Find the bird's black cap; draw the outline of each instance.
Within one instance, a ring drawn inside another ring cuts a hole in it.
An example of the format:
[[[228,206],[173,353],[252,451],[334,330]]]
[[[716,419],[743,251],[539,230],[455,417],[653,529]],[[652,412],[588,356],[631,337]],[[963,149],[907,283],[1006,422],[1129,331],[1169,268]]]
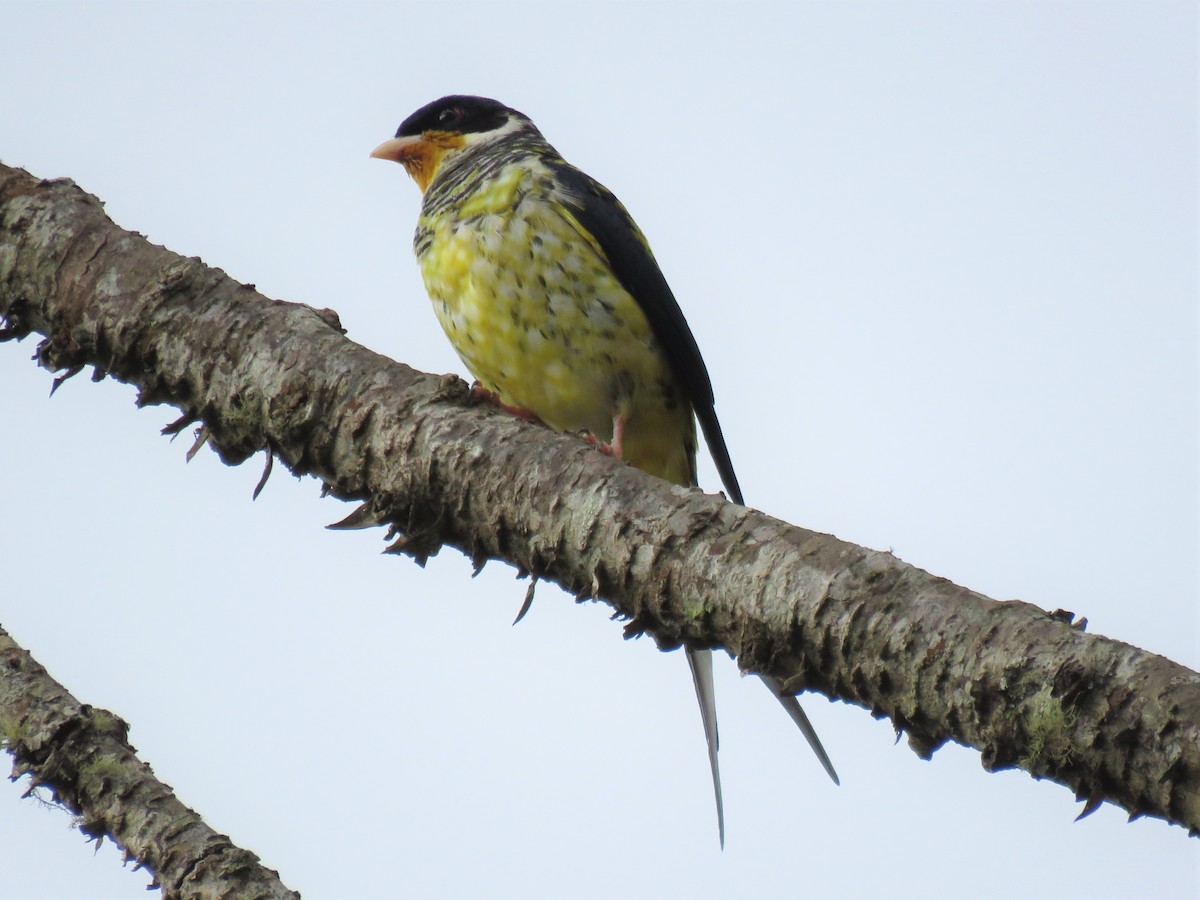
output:
[[[501,126],[515,111],[493,99],[467,95],[449,95],[423,106],[403,121],[396,132],[396,137],[416,136],[428,131],[443,131],[459,133],[477,133],[490,131]]]

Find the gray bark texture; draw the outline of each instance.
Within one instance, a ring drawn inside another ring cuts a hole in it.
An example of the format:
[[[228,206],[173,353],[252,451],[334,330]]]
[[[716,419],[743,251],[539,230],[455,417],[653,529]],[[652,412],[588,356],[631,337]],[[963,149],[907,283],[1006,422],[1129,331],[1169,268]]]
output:
[[[80,831],[99,842],[107,836],[122,845],[127,860],[136,858],[138,866],[152,871],[164,897],[192,900],[234,896],[248,900],[298,900],[299,896],[282,885],[277,873],[262,866],[255,854],[235,846],[227,836],[215,832],[193,811],[179,801],[168,786],[157,779],[149,766],[139,761],[127,740],[128,724],[111,713],[80,703],[4,631],[0,631],[0,736],[14,759],[13,778],[32,775],[28,794],[41,787],[51,791],[55,799],[78,816]]]
[[[0,166],[0,315],[8,322],[0,337],[43,336],[36,358],[47,368],[75,373],[85,366],[138,387],[138,404],[170,403],[184,412],[173,431],[198,421],[225,463],[238,464],[262,450],[296,473],[318,476],[335,497],[362,502],[344,527],[387,525],[399,536],[391,548],[422,561],[448,544],[476,561],[502,560],[581,597],[602,598],[627,620],[627,633],[649,633],[664,650],[683,643],[727,649],[744,669],[777,677],[791,690],[811,689],[889,718],[924,759],[949,740],[976,747],[987,770],[1017,767],[1068,786],[1091,808],[1106,800],[1136,816],[1151,815],[1200,831],[1200,675],[1162,657],[1083,630],[1068,612],[1049,613],[1022,601],[995,601],[876,551],[805,530],[697,490],[673,486],[598,453],[577,436],[557,435],[472,400],[463,381],[416,372],[346,339],[331,311],[271,300],[194,259],[184,259],[112,224],[98,201],[67,180],[40,181],[21,170]]]

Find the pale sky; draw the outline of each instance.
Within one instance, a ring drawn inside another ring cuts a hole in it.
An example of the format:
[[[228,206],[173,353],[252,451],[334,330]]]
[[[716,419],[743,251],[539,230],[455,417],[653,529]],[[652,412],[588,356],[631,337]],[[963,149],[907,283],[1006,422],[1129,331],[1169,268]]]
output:
[[[1197,667],[1196,7],[1193,3],[389,4],[22,4],[7,2],[0,17],[0,159],[44,177],[70,177],[103,200],[116,222],[283,299],[336,308],[352,339],[422,370],[466,374],[436,325],[409,249],[420,197],[401,169],[367,156],[416,107],[453,91],[491,95],[529,114],[563,155],[615,190],[645,231],[704,351],[734,462],[750,504],[788,521],[880,549],[993,597],[1076,611],[1092,629]],[[0,346],[5,583],[0,622],[80,699],[124,716],[142,758],[216,829],[253,851],[307,897],[1145,897],[1196,897],[1198,845],[1181,829],[1105,807],[1081,823],[1071,792],[1018,771],[987,775],[975,750],[949,746],[924,763],[864,710],[810,695],[804,701],[844,781],[835,789],[770,695],[722,655],[716,662],[728,841],[719,851],[701,726],[684,657],[623,637],[609,610],[542,586],[529,617],[510,628],[526,587],[498,563],[472,581],[469,562],[449,550],[422,568],[382,551],[382,532],[327,533],[350,510],[279,468],[253,504],[262,458],[235,469],[158,436],[174,408],[135,409],[133,388],[78,376],[48,401],[51,376],[31,364],[35,341]],[[94,855],[65,813],[20,800],[24,781],[0,794],[0,897],[144,898],[146,881],[107,846]],[[719,486],[706,457],[703,485]]]

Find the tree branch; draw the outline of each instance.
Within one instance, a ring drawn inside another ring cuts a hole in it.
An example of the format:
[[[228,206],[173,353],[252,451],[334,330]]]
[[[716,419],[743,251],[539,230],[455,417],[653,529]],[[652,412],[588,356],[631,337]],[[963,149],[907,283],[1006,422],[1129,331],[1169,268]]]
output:
[[[1200,676],[1160,656],[1082,630],[1068,613],[1049,614],[1025,602],[996,602],[878,552],[793,526],[699,491],[672,486],[599,454],[575,437],[552,434],[492,409],[474,406],[462,381],[418,373],[345,339],[333,314],[266,298],[195,259],[184,259],[112,224],[96,200],[67,181],[39,182],[21,170],[0,167],[0,312],[9,322],[1,336],[45,335],[36,357],[46,368],[75,372],[88,365],[139,387],[138,404],[171,403],[185,412],[173,431],[198,420],[223,461],[236,465],[260,450],[275,454],[295,473],[316,475],[341,499],[364,501],[344,527],[390,524],[401,536],[391,548],[422,561],[449,544],[477,562],[500,558],[583,597],[600,597],[628,619],[627,633],[650,633],[664,649],[684,642],[728,649],[744,669],[776,676],[794,690],[812,689],[889,717],[923,758],[949,740],[978,748],[989,771],[1016,766],[1071,787],[1090,810],[1106,799],[1130,811],[1200,830]]]
[[[108,836],[155,875],[155,884],[167,898],[207,898],[222,896],[286,900],[298,900],[299,896],[282,885],[277,873],[262,866],[255,854],[235,846],[227,836],[216,833],[175,797],[170,787],[158,780],[127,741],[128,725],[114,714],[80,703],[4,631],[0,631],[0,738],[14,758],[13,780],[31,774],[30,794],[43,785],[52,791],[55,800],[80,817],[79,829],[99,842]]]

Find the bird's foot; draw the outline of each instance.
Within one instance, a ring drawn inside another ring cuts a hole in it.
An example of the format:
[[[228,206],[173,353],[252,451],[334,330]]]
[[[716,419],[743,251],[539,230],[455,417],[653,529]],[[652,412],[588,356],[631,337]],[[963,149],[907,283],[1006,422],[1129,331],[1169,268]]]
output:
[[[601,453],[619,459],[621,458],[621,451],[619,446],[615,446],[614,443],[606,442],[601,440],[593,433],[585,430],[580,433],[584,440],[595,447]]]
[[[534,413],[524,408],[505,403],[501,401],[499,394],[483,386],[479,381],[475,381],[471,388],[471,398],[478,402],[484,402],[497,407],[519,418],[542,426],[547,427],[541,418]]]
[[[594,445],[602,453],[618,459],[623,459],[623,446],[626,417],[620,414],[613,417],[613,437],[611,442],[603,442],[595,435],[588,431],[583,432],[584,439]]]

